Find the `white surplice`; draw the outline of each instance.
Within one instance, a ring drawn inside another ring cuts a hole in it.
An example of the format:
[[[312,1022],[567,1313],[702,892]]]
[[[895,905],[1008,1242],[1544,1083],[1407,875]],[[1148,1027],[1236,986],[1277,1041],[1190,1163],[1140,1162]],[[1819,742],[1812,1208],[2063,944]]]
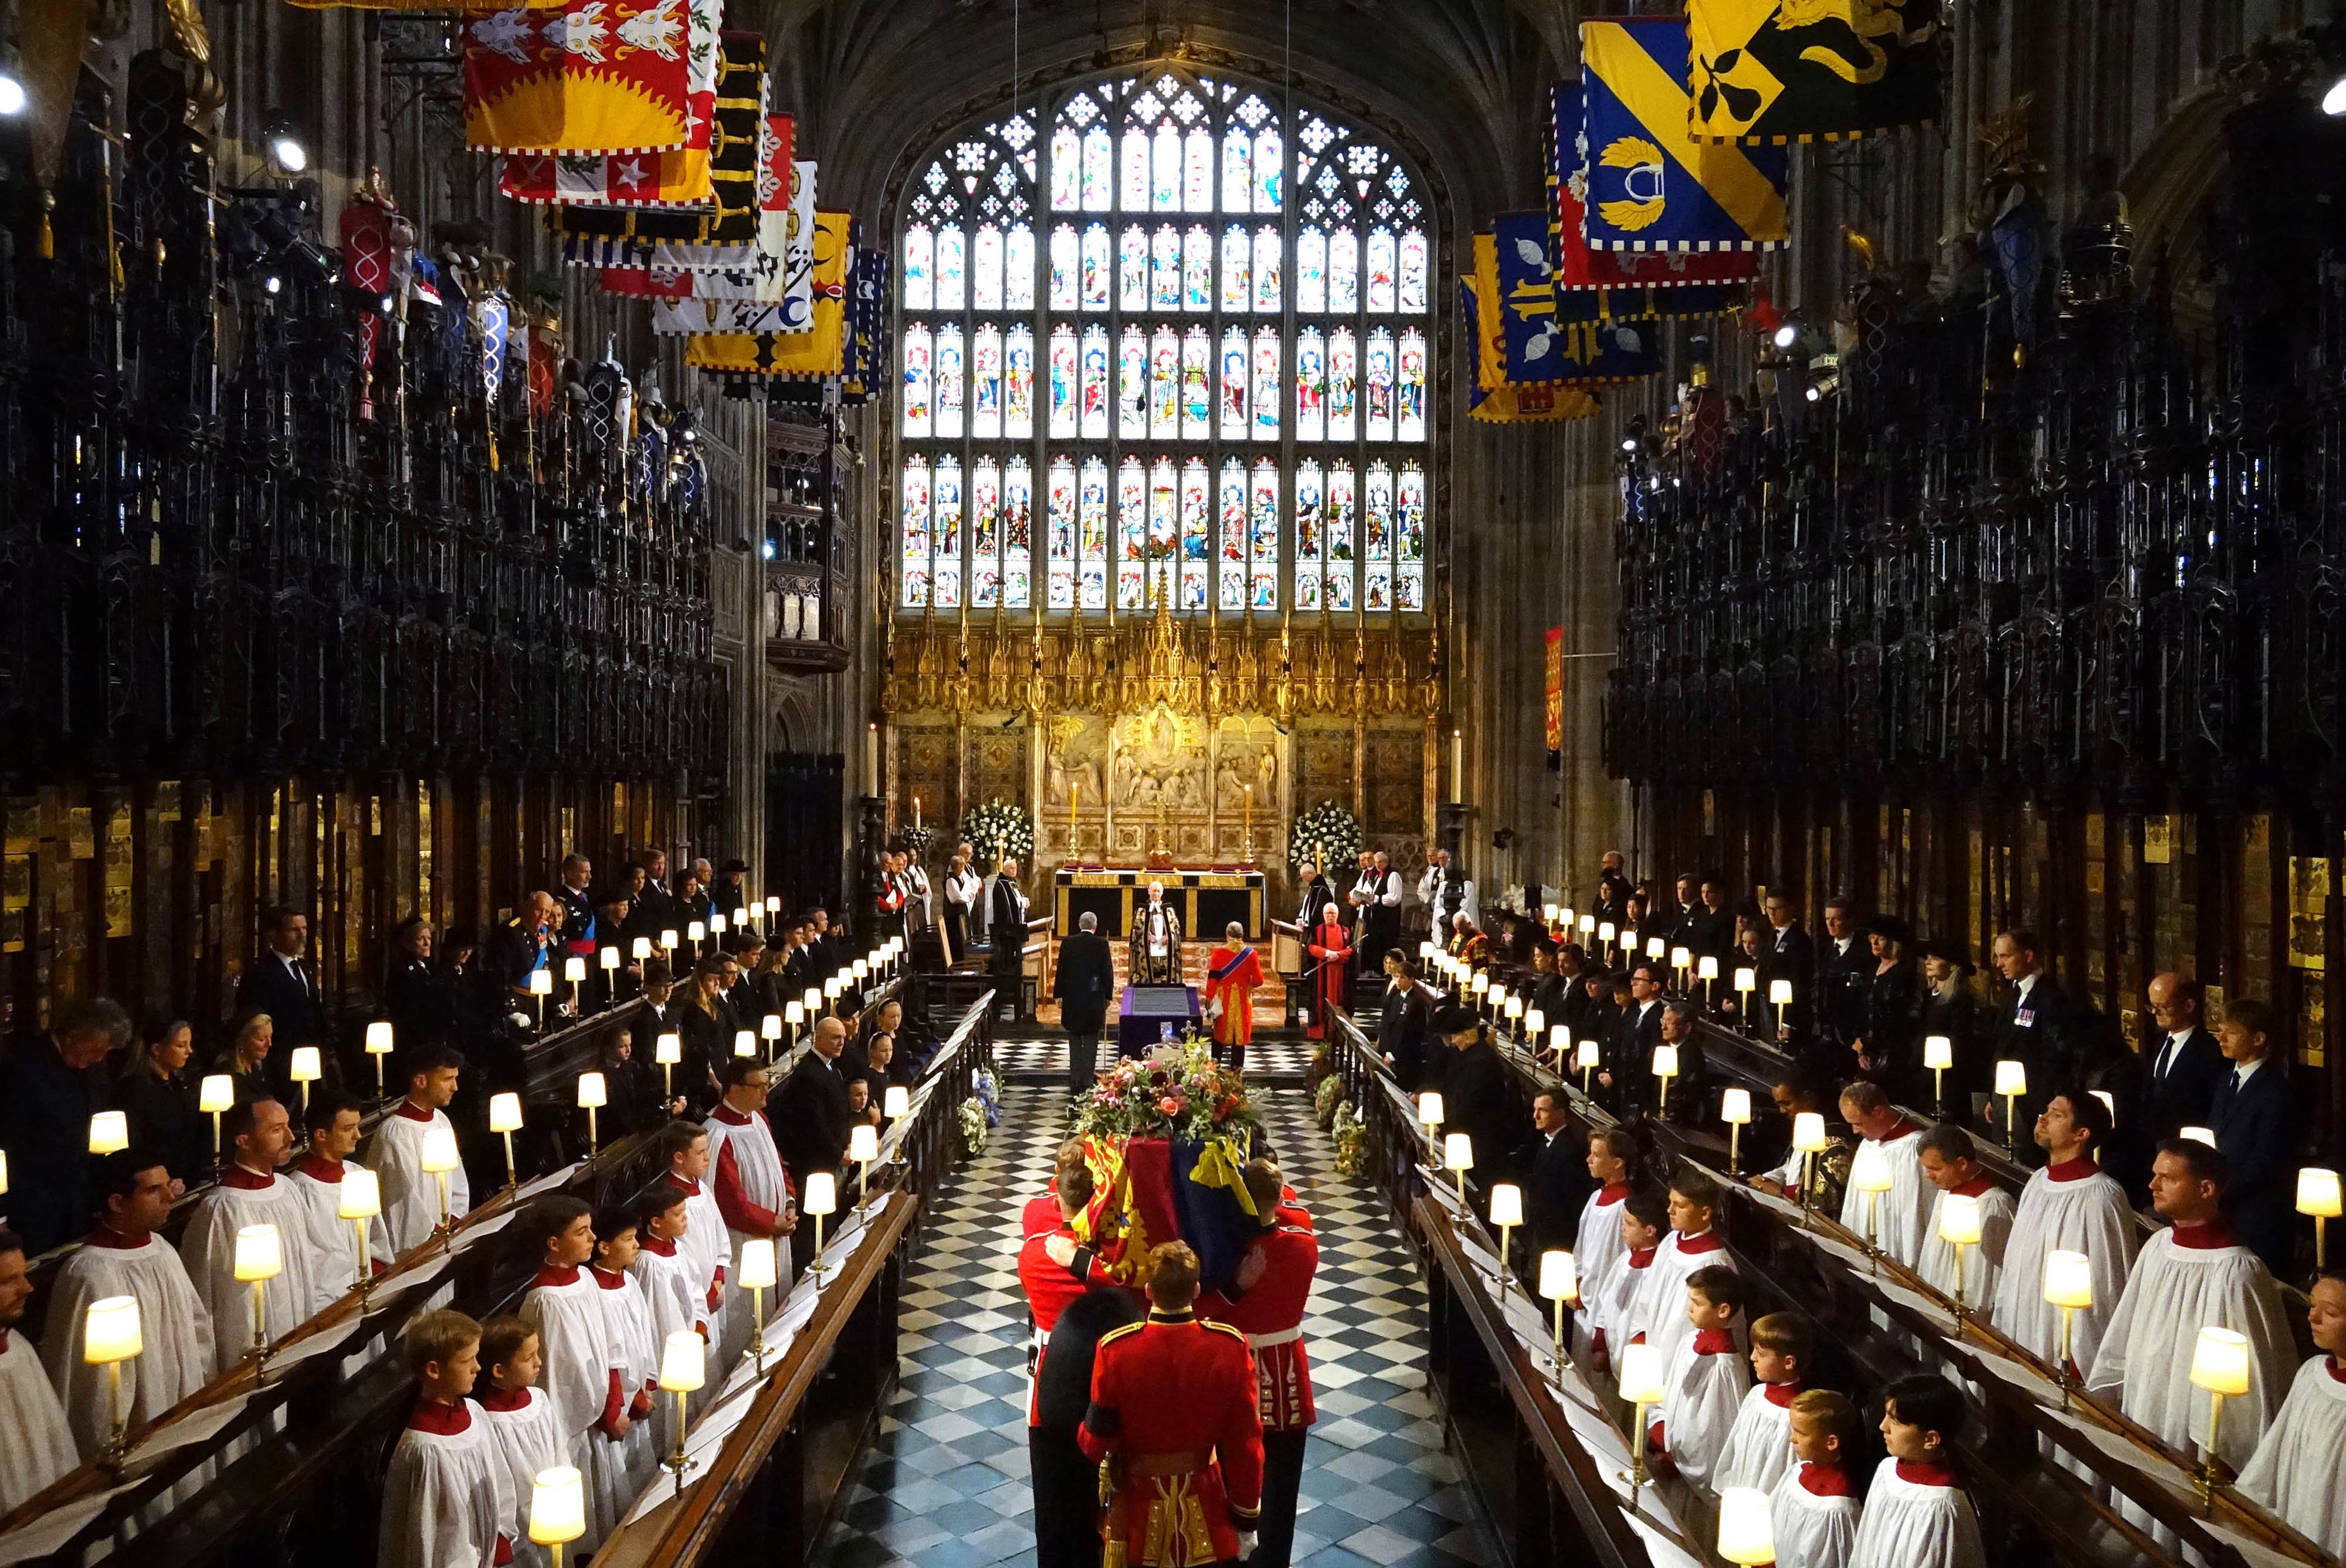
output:
[[[323,1259],[319,1258],[309,1230],[306,1202],[284,1177],[260,1176],[239,1165],[199,1200],[184,1230],[179,1251],[188,1276],[211,1317],[215,1346],[214,1372],[222,1374],[235,1367],[252,1348],[254,1329],[251,1287],[234,1278],[236,1235],[241,1227],[267,1224],[277,1227],[282,1272],[265,1282],[262,1295],[266,1338],[272,1344],[312,1316]]]
[[[312,1156],[298,1162],[283,1176],[302,1198],[314,1255],[321,1262],[316,1283],[318,1298],[311,1312],[321,1310],[352,1288],[359,1278],[357,1221],[341,1218],[342,1176],[352,1171],[368,1169],[352,1160],[332,1164]],[[396,1257],[384,1220],[380,1213],[367,1221],[369,1262],[389,1266]]]
[[[1692,1338],[1694,1329],[1687,1315],[1686,1278],[1703,1267],[1716,1266],[1735,1269],[1732,1257],[1714,1228],[1688,1238],[1674,1231],[1660,1245],[1630,1304],[1618,1344],[1630,1343],[1641,1336],[1657,1349],[1665,1369],[1671,1365],[1680,1345]],[[1739,1350],[1748,1343],[1746,1329],[1739,1318],[1734,1334]],[[1619,1344],[1613,1350],[1614,1365],[1619,1367]]]
[[[0,1513],[6,1513],[76,1467],[78,1460],[66,1416],[35,1347],[13,1329],[0,1329]]]
[[[422,1168],[424,1135],[434,1125],[454,1126],[442,1110],[424,1111],[404,1101],[393,1114],[382,1118],[368,1145],[365,1164],[379,1174],[382,1216],[391,1245],[396,1254],[403,1254],[427,1240],[442,1218],[440,1177]],[[462,1162],[446,1173],[448,1215],[458,1217],[469,1212],[469,1185]]]
[[[670,1187],[686,1193],[687,1233],[677,1241],[679,1254],[690,1260],[695,1298],[712,1349],[726,1341],[728,1308],[727,1283],[732,1276],[730,1235],[708,1179],[687,1185],[671,1173],[659,1178]],[[778,1268],[786,1266],[778,1256]]]
[[[178,1253],[151,1233],[133,1246],[107,1245],[116,1233],[100,1232],[63,1261],[51,1288],[42,1357],[84,1458],[94,1455],[111,1437],[114,1407],[106,1367],[89,1365],[82,1355],[88,1305],[106,1297],[132,1296],[138,1303],[143,1349],[119,1366],[120,1410],[125,1422],[150,1421],[203,1387],[213,1376],[218,1363],[212,1315],[198,1295]],[[243,1324],[250,1334],[249,1308]]]
[[[2346,1473],[2346,1377],[2330,1355],[2317,1355],[2301,1365],[2277,1417],[2238,1481],[2239,1491],[2266,1506],[2334,1557],[2346,1558],[2346,1489],[2340,1481]]]
[[[1584,1358],[1593,1350],[1600,1334],[1617,1369],[1619,1352],[1628,1340],[1624,1325],[1658,1248],[1648,1248],[1640,1253],[1624,1250],[1617,1254],[1602,1274],[1592,1282],[1585,1274],[1582,1281],[1583,1308],[1576,1317],[1575,1347]]]
[[[1979,1207],[1980,1242],[1964,1247],[1961,1298],[1967,1307],[1984,1320],[1990,1320],[2016,1210],[2013,1195],[1984,1179],[1972,1185]],[[1955,1248],[1940,1236],[1940,1220],[1948,1194],[1933,1188],[1934,1196],[1917,1271],[1926,1282],[1951,1298],[1957,1296]]]
[[[1666,1375],[1664,1401],[1652,1415],[1663,1424],[1665,1449],[1685,1481],[1706,1491],[1715,1491],[1719,1462],[1736,1423],[1750,1378],[1747,1359],[1737,1350],[1731,1332],[1719,1330],[1691,1334],[1680,1343]]]
[[[534,1387],[519,1390],[526,1397],[520,1408],[502,1410],[476,1403],[472,1416],[487,1426],[497,1457],[505,1466],[512,1505],[502,1529],[513,1545],[515,1568],[538,1568],[551,1561],[547,1549],[528,1541],[527,1520],[536,1474],[547,1469],[568,1465],[572,1461],[567,1436],[560,1431],[553,1404],[544,1390]]]
[[[1902,1121],[1902,1132],[1875,1143],[1887,1160],[1892,1188],[1878,1194],[1862,1192],[1852,1185],[1846,1190],[1840,1217],[1841,1223],[1860,1237],[1871,1236],[1882,1253],[1908,1268],[1914,1268],[1921,1257],[1923,1236],[1936,1191],[1922,1172],[1918,1153],[1923,1130]],[[1868,1206],[1872,1207],[1872,1231],[1868,1229]]]
[[[1803,1484],[1803,1476],[1811,1467],[1803,1463],[1793,1465],[1770,1492],[1770,1510],[1776,1549],[1776,1568],[1846,1568],[1851,1559],[1862,1518],[1862,1504],[1857,1497],[1831,1491],[1820,1494]]]
[[[2061,1311],[2043,1299],[2045,1256],[2055,1249],[2084,1253],[2091,1267],[2094,1306],[2076,1311],[2071,1357],[2080,1369],[2091,1367],[2125,1287],[2135,1250],[2132,1212],[2121,1186],[2086,1157],[2033,1173],[2020,1195],[2007,1243],[1992,1319],[1996,1328],[2050,1367],[2057,1361],[2061,1341]]]
[[[511,1492],[507,1470],[477,1409],[465,1400],[454,1408],[465,1413],[466,1426],[454,1432],[425,1431],[411,1423],[395,1444],[385,1479],[379,1522],[377,1568],[495,1568],[497,1539],[518,1508]]]
[[[731,1108],[720,1105],[704,1124],[709,1134],[711,1179],[702,1185],[722,1223],[722,1208],[714,1200],[715,1177],[727,1153],[731,1155],[732,1169],[740,1185],[740,1197],[750,1205],[781,1217],[791,1202],[783,1165],[767,1116],[754,1111],[733,1122],[724,1114]],[[750,1302],[729,1303],[719,1347],[719,1365],[730,1367],[749,1344]],[[725,1229],[728,1295],[740,1276],[740,1252],[746,1242],[772,1233],[740,1230],[728,1225]],[[778,1240],[778,1265],[786,1271],[790,1242],[785,1238]]]
[[[1780,1480],[1795,1467],[1790,1435],[1790,1404],[1800,1386],[1759,1384],[1750,1388],[1743,1398],[1717,1466],[1716,1485],[1719,1491],[1731,1486],[1745,1486],[1772,1492]]]
[[[649,1416],[633,1417],[632,1404],[638,1392],[651,1391],[656,1411],[659,1344],[654,1338],[652,1308],[636,1280],[627,1275],[610,1275],[597,1268],[589,1272],[601,1292],[603,1311],[620,1376],[622,1395],[632,1417],[627,1435],[615,1441],[599,1431],[590,1432],[586,1440],[591,1463],[586,1476],[590,1508],[597,1514],[599,1536],[616,1527],[657,1470],[658,1453],[654,1442],[656,1424]]]
[[[1886,1457],[1879,1465],[1867,1495],[1850,1560],[1851,1568],[1985,1568],[1986,1557],[1976,1514],[1968,1495],[1958,1486],[1913,1481],[1901,1476],[1899,1461]]]
[[[1584,1299],[1591,1299],[1592,1288],[1604,1278],[1612,1263],[1627,1250],[1621,1233],[1622,1207],[1632,1189],[1627,1182],[1602,1187],[1588,1196],[1580,1217],[1575,1240],[1575,1257],[1576,1271]]]

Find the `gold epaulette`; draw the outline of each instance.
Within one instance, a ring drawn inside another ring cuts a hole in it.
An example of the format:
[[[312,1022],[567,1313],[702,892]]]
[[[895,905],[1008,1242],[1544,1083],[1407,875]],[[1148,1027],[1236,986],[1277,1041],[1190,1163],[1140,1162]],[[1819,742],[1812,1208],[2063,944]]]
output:
[[[1236,1339],[1242,1345],[1247,1343],[1247,1335],[1240,1330],[1228,1324],[1209,1319],[1200,1319],[1199,1322],[1201,1327],[1225,1334]]]
[[[1096,1342],[1096,1349],[1103,1348],[1121,1339],[1137,1334],[1146,1326],[1145,1321],[1122,1325],[1113,1329],[1101,1335]]]

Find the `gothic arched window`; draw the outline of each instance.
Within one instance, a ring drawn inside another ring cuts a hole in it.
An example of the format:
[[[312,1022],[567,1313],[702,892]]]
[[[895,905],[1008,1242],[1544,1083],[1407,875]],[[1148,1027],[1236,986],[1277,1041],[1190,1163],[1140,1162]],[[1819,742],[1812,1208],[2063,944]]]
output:
[[[1048,609],[1144,610],[1167,595],[1178,612],[1424,610],[1433,242],[1431,215],[1415,177],[1385,148],[1328,114],[1241,82],[1149,70],[1060,90],[1043,112],[1018,112],[962,132],[917,169],[901,211],[900,608]]]

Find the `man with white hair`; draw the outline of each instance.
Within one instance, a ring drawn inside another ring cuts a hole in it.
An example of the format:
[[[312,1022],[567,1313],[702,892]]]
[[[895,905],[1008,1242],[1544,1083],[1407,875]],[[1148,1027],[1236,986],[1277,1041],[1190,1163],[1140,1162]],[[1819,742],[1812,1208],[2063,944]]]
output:
[[[1098,934],[1096,913],[1086,911],[1079,918],[1077,930],[1060,943],[1053,993],[1061,1004],[1061,1025],[1068,1036],[1070,1092],[1080,1092],[1091,1088],[1096,1076],[1096,1055],[1113,983],[1112,954],[1107,940]]]
[[[1145,984],[1178,984],[1183,982],[1182,926],[1179,912],[1166,900],[1163,881],[1152,879],[1148,886],[1148,903],[1135,911],[1128,945],[1128,983]]]

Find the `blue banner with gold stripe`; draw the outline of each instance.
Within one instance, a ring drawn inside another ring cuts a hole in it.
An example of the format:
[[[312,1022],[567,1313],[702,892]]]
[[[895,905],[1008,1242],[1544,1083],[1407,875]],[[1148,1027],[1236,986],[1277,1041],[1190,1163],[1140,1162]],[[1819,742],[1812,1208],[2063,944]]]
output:
[[[1468,333],[1475,346],[1475,374],[1469,385],[1469,414],[1476,422],[1504,424],[1561,422],[1590,417],[1600,407],[1596,393],[1562,382],[1519,384],[1505,382],[1501,347],[1502,334],[1494,312],[1485,313],[1482,301],[1496,294],[1495,280],[1469,275],[1459,279],[1460,298]],[[1483,260],[1490,260],[1489,248],[1483,245]],[[1477,236],[1478,241],[1487,241],[1489,236]]]
[[[1696,141],[1689,132],[1690,36],[1683,16],[1583,22],[1581,32],[1586,148],[1586,239],[1594,249],[1634,251],[1737,251],[1776,249],[1789,242],[1788,154],[1780,149]]]
[[[1492,234],[1475,236],[1477,274],[1483,272],[1484,246],[1489,246],[1500,308],[1500,336],[1505,377],[1512,383],[1618,382],[1641,378],[1659,372],[1656,328],[1606,314],[1606,295],[1596,291],[1558,292],[1545,214],[1537,211],[1497,214]]]

